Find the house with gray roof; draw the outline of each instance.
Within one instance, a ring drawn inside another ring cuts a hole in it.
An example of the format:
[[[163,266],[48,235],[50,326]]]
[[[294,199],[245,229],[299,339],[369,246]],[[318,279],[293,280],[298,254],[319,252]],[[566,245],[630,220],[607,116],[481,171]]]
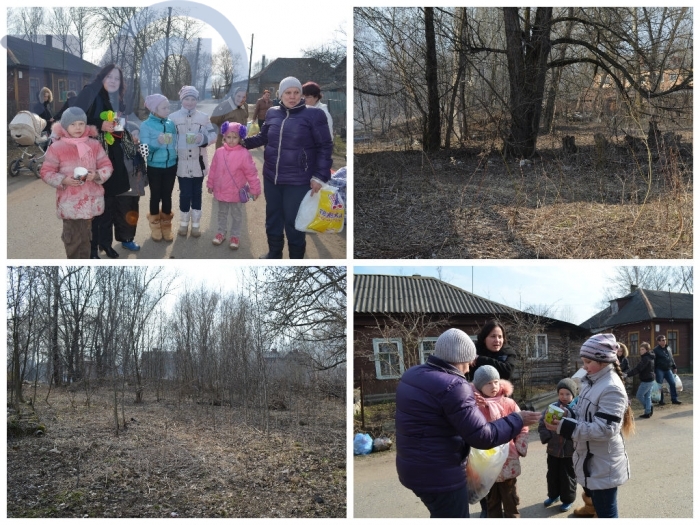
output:
[[[448,328],[459,328],[476,340],[477,333],[488,320],[495,318],[505,324],[508,343],[518,354],[518,364],[512,379],[517,391],[519,383],[536,384],[556,384],[561,378],[569,376],[577,369],[578,349],[589,334],[588,330],[573,324],[547,317],[530,314],[484,298],[433,277],[355,274],[354,279],[354,386],[363,390],[364,395],[392,395],[403,372],[411,366],[423,363],[432,352],[437,337]]]
[[[46,35],[44,44],[37,43],[11,36],[6,36],[7,70],[7,108],[9,121],[20,110],[31,110],[38,100],[38,94],[42,87],[48,87],[54,95],[53,111],[57,112],[66,101],[66,93],[71,90],[77,92],[94,79],[100,67],[53,46],[52,35]]]
[[[659,291],[643,289],[633,285],[629,294],[623,297],[611,300],[608,307],[581,324],[582,327],[594,333],[609,332],[615,334],[616,338],[627,345],[630,353],[630,363],[633,367],[639,360],[639,343],[648,342],[654,348],[657,335],[665,335],[677,366],[684,371],[692,370],[693,362],[693,294]]]

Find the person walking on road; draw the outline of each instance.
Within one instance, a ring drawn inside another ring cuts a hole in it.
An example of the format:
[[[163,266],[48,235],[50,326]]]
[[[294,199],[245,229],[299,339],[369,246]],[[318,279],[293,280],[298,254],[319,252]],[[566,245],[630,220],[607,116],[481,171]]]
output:
[[[565,410],[565,418],[553,423],[544,423],[547,429],[575,442],[575,450],[573,458],[577,481],[584,489],[584,507],[575,511],[578,516],[596,515],[600,518],[618,518],[617,489],[630,478],[630,467],[623,437],[627,436],[634,431],[634,422],[617,357],[618,344],[613,334],[595,334],[581,346],[580,355],[587,374],[582,380],[581,390],[577,404],[570,410]]]
[[[650,343],[644,342],[640,344],[639,349],[641,356],[640,362],[632,369],[626,373],[626,377],[628,377],[639,374],[640,380],[640,384],[636,396],[644,408],[644,414],[638,417],[647,419],[653,415],[653,406],[651,402],[651,392],[655,379],[655,354],[651,350]]]
[[[656,340],[658,345],[653,349],[655,356],[655,370],[656,382],[662,385],[664,379],[668,382],[672,400],[672,404],[680,405],[681,401],[678,400],[674,376],[677,372],[677,367],[670,351],[667,346],[667,341],[665,335],[658,335]],[[664,398],[663,389],[661,389],[661,396],[659,406],[665,405]]]
[[[446,331],[436,340],[434,352],[424,364],[412,367],[404,373],[397,388],[396,399],[396,466],[400,482],[418,496],[430,512],[431,518],[449,517],[456,518],[469,517],[469,509],[466,470],[466,462],[470,447],[489,449],[508,442],[518,435],[523,427],[536,423],[540,417],[539,412],[523,411],[513,413],[489,423],[476,405],[474,394],[465,376],[476,357],[476,349],[470,337],[462,331],[454,328]]]

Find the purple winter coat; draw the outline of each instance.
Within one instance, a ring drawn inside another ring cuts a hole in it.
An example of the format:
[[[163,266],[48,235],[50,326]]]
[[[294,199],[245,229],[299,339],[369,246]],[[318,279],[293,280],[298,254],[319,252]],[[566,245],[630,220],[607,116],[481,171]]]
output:
[[[412,367],[401,377],[396,394],[396,465],[400,481],[406,487],[419,493],[433,493],[454,491],[466,485],[466,459],[471,446],[481,449],[489,449],[509,441],[517,436],[523,427],[523,420],[517,412],[490,423],[486,420],[476,404],[472,390],[465,377],[452,365],[434,356],[430,356],[425,364]]]
[[[248,150],[265,145],[263,172],[264,178],[275,184],[308,185],[313,176],[326,183],[329,179],[331,174],[333,142],[330,133],[325,113],[320,109],[306,106],[303,97],[299,104],[290,109],[280,105],[269,109],[259,134],[245,138],[244,145]]]

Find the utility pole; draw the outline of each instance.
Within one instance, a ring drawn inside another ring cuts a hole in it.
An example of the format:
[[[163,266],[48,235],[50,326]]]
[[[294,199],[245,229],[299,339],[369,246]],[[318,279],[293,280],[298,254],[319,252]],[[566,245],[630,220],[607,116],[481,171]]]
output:
[[[252,34],[251,37],[250,55],[249,64],[248,78],[246,90],[246,94],[248,93],[249,89],[250,81],[252,66],[253,52],[253,48],[254,34]]]

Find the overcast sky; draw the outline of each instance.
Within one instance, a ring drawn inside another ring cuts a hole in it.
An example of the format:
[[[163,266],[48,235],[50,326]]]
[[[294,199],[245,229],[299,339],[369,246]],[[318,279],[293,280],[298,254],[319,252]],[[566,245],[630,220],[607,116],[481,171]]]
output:
[[[545,305],[556,309],[556,313],[550,316],[558,319],[579,324],[591,317],[602,309],[608,279],[613,273],[613,264],[602,261],[572,262],[548,264],[528,264],[488,266],[441,266],[442,280],[487,299],[519,309],[525,309],[530,306]],[[434,266],[358,266],[353,269],[356,274],[381,274],[410,276],[416,274],[432,277],[438,277],[438,268]]]

